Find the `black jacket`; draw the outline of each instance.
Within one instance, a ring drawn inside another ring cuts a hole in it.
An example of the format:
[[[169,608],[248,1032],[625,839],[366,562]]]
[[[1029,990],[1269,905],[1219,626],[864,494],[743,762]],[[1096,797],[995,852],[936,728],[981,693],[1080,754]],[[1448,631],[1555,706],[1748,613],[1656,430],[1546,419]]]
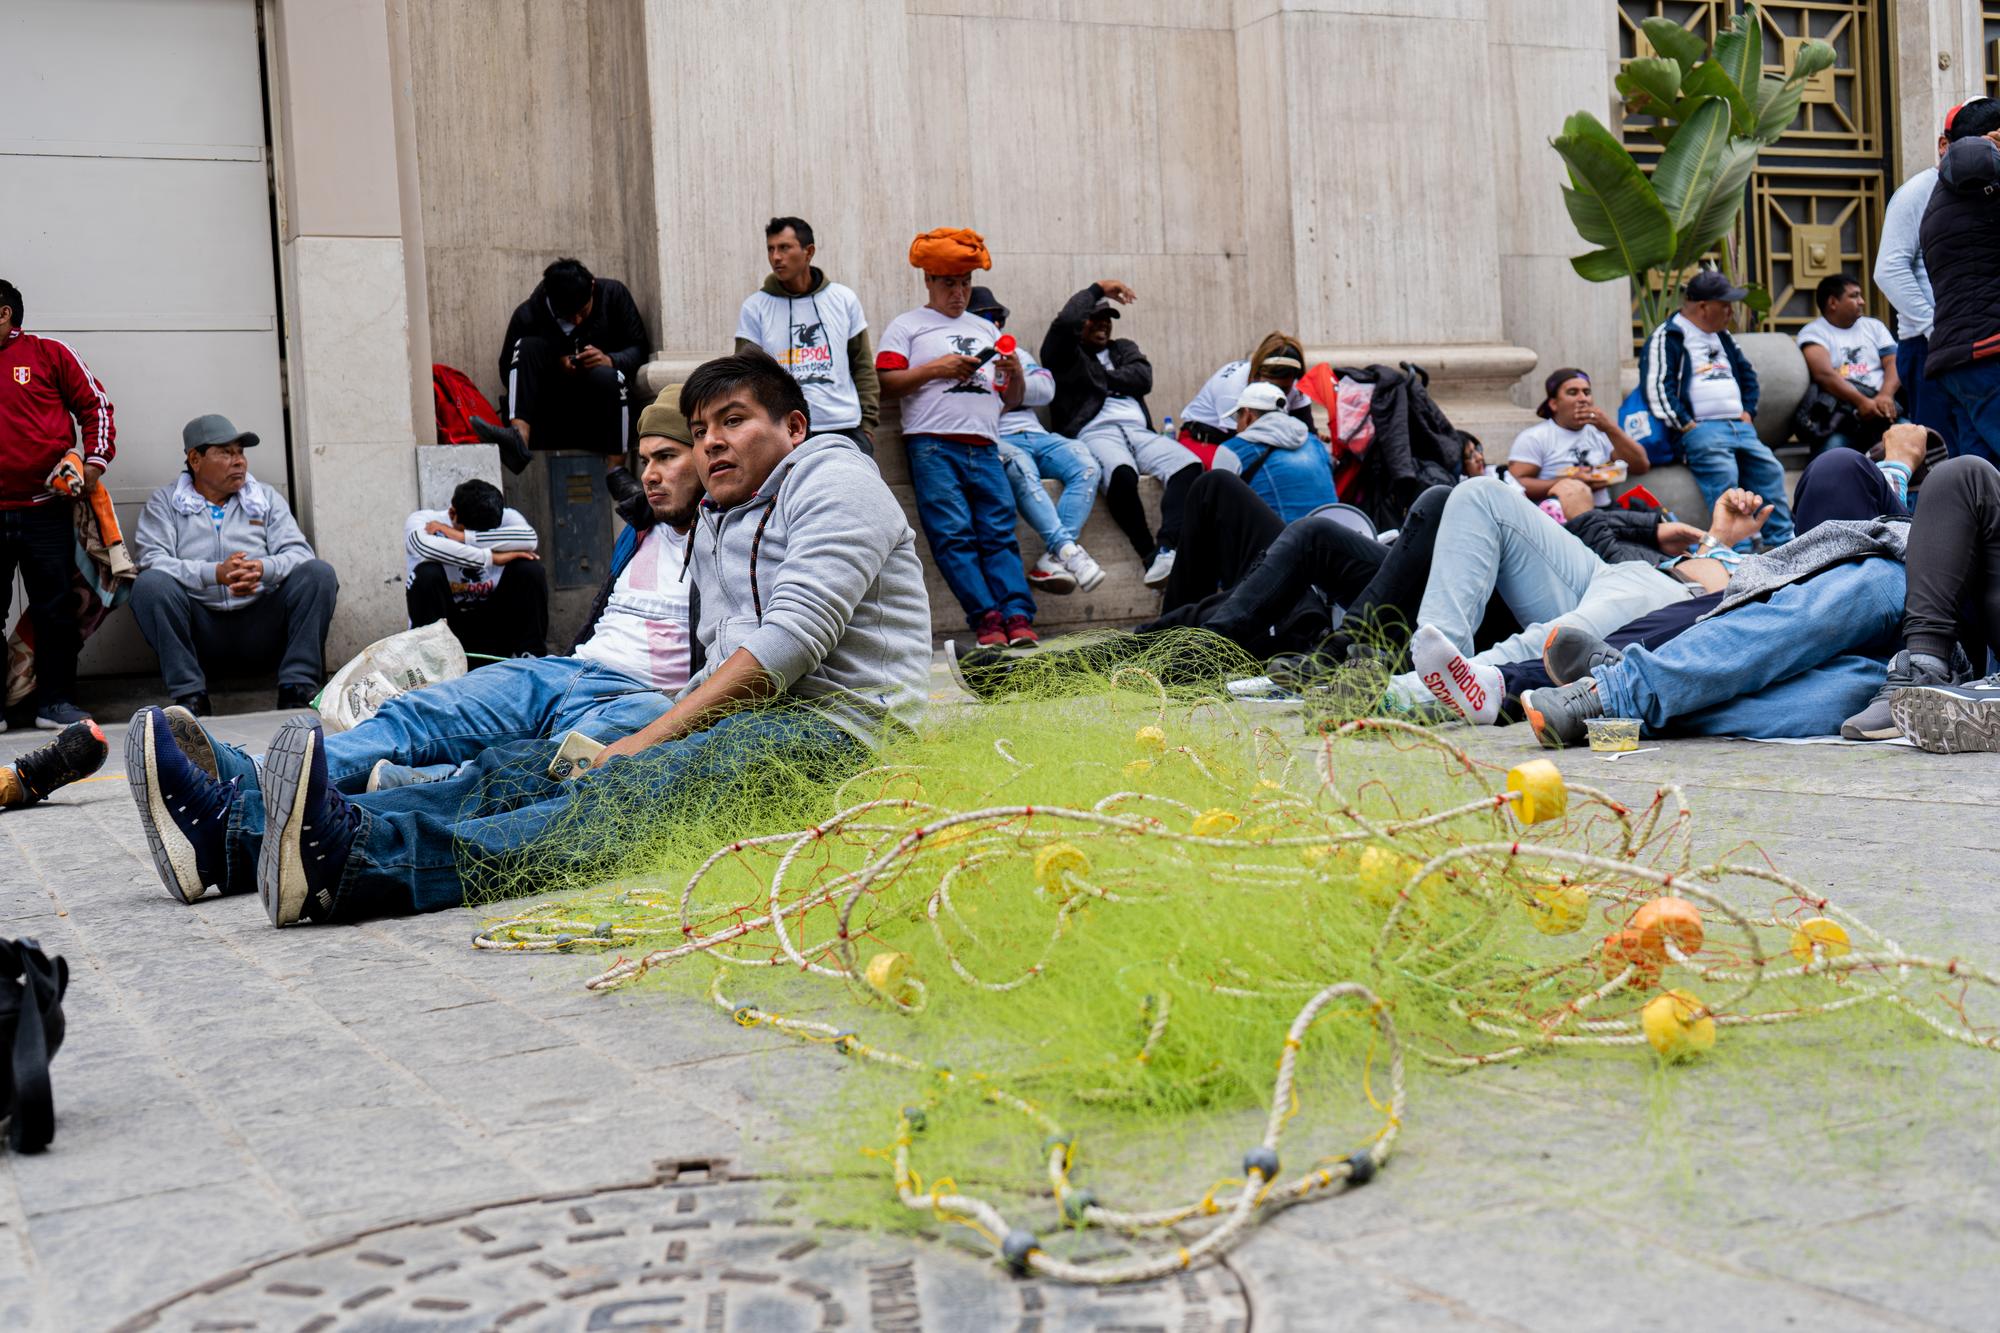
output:
[[[1978,360],[2000,355],[2000,146],[1982,136],[1971,136],[1952,144],[1940,162],[1939,177],[1920,226],[1919,239],[1935,300],[1935,315],[1925,363],[1927,377],[1934,378]]]
[[[1413,501],[1432,485],[1456,485],[1462,473],[1464,442],[1473,437],[1454,427],[1427,393],[1427,372],[1406,363],[1400,370],[1379,364],[1363,368],[1334,368],[1335,379],[1349,378],[1372,385],[1370,412],[1374,439],[1360,460],[1358,488],[1343,483],[1342,498],[1367,512],[1380,530],[1400,527]]]
[[[539,283],[526,301],[516,308],[509,323],[498,362],[501,382],[505,382],[520,338],[532,336],[546,341],[568,354],[587,344],[605,353],[628,383],[636,383],[637,372],[650,355],[650,339],[640,310],[625,285],[615,279],[595,278],[595,295],[590,315],[568,335],[561,330]]]
[[[1608,506],[1598,507],[1568,520],[1567,530],[1607,563],[1638,561],[1656,564],[1664,557],[1657,544],[1657,530],[1663,519],[1662,512],[1649,510],[1628,510]]]
[[[1115,338],[1106,346],[1113,366],[1109,370],[1078,341],[1084,319],[1105,293],[1094,283],[1070,297],[1051,324],[1040,348],[1040,363],[1053,374],[1057,387],[1048,412],[1052,431],[1073,439],[1101,409],[1107,397],[1114,392],[1136,399],[1150,429],[1154,423],[1144,397],[1152,389],[1153,371],[1149,361],[1132,340]]]

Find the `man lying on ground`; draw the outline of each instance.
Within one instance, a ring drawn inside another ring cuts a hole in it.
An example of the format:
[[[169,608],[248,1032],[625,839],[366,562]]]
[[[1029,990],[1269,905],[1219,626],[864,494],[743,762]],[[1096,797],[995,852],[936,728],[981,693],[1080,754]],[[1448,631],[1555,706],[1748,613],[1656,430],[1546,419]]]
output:
[[[157,711],[134,720],[146,781],[134,789],[170,887],[184,871],[237,892],[255,884],[273,923],[346,921],[459,906],[481,870],[534,856],[538,888],[602,877],[643,846],[650,828],[706,810],[722,792],[771,771],[830,776],[861,767],[884,731],[916,725],[928,696],[930,614],[913,534],[871,461],[846,436],[807,437],[807,408],[797,382],[765,354],[750,352],[705,363],[683,387],[679,404],[692,425],[698,469],[707,492],[687,558],[706,607],[698,628],[707,664],[664,714],[608,747],[585,776],[566,783],[547,774],[558,747],[552,740],[493,747],[452,779],[349,798],[329,781],[324,737],[316,724],[288,724],[272,741],[260,770],[228,747],[215,747],[221,780],[206,776],[178,747]]]

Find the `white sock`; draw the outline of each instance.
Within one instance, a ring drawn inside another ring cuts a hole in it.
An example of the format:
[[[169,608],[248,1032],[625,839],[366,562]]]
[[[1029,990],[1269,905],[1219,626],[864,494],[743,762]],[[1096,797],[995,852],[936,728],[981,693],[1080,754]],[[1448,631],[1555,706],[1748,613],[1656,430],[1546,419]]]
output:
[[[1410,648],[1415,674],[1432,695],[1475,724],[1490,725],[1496,720],[1504,688],[1502,675],[1495,666],[1469,662],[1438,629],[1430,625],[1422,625],[1411,639]]]

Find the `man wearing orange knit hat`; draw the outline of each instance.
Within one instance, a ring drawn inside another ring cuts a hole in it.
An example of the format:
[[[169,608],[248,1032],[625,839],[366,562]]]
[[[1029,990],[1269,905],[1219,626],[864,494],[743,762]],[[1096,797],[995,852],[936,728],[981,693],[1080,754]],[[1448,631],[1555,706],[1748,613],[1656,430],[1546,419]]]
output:
[[[979,644],[1024,646],[1038,641],[1031,625],[1036,611],[1015,533],[1014,495],[998,450],[1000,416],[1022,404],[1026,377],[1015,353],[999,350],[1000,333],[988,320],[966,313],[973,271],[992,267],[982,236],[967,229],[940,228],[917,236],[910,247],[909,262],[923,272],[929,303],[897,317],[883,334],[875,363],[884,395],[902,401],[902,428],[920,519],[935,564],[962,605]]]

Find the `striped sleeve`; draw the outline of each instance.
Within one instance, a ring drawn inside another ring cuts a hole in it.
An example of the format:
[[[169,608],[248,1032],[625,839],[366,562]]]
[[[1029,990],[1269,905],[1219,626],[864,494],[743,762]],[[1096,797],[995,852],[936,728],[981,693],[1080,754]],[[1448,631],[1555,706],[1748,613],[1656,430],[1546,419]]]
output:
[[[486,550],[511,551],[537,551],[539,547],[538,531],[517,511],[510,508],[504,511],[501,525],[482,532],[469,531],[466,535],[470,543]]]
[[[1668,323],[1663,321],[1654,331],[1648,341],[1642,365],[1642,377],[1645,401],[1650,412],[1668,429],[1676,431],[1686,430],[1687,424],[1675,410],[1675,392],[1668,384],[1669,366]]]
[[[427,532],[424,526],[437,511],[417,511],[406,523],[406,552],[418,563],[432,561],[455,567],[483,567],[491,561],[489,552],[476,546]]]
[[[116,454],[116,436],[113,406],[104,388],[70,345],[58,339],[44,338],[45,343],[60,350],[55,356],[56,376],[66,407],[78,423],[85,462],[106,469]]]

